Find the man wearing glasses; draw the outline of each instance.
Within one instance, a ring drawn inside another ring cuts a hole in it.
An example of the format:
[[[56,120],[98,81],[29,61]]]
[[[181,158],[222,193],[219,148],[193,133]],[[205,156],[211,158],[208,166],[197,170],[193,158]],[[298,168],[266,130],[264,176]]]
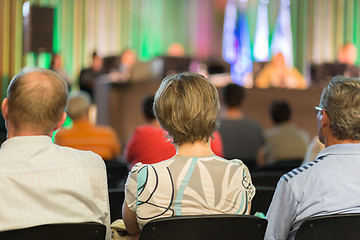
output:
[[[325,149],[319,153],[316,159],[283,175],[279,181],[277,188],[267,214],[268,225],[264,239],[294,239],[297,231],[303,221],[314,216],[334,214],[360,213],[360,178],[358,177],[360,169],[360,79],[341,76],[335,76],[323,91],[319,107],[315,107],[317,118],[319,140],[325,145]]]

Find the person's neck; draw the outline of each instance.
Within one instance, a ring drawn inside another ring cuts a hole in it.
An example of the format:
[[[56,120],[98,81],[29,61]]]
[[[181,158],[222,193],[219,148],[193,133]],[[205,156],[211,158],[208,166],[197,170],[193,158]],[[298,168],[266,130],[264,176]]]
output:
[[[227,108],[226,111],[226,118],[229,119],[240,119],[244,118],[245,115],[244,114],[238,107],[234,108]]]
[[[156,120],[158,119],[155,119],[148,121],[148,125],[149,124],[155,127],[161,128],[161,127],[158,121]]]
[[[184,143],[180,145],[176,146],[177,151],[176,154],[178,156],[190,156],[194,157],[209,156],[214,155],[213,151],[211,149],[210,143],[211,139],[210,138],[208,142],[201,141],[197,141],[193,143]]]
[[[24,130],[20,131],[15,131],[9,130],[7,134],[7,139],[9,139],[13,137],[18,137],[35,136],[47,136],[52,137],[52,133],[42,133],[31,131]]]
[[[328,136],[325,140],[324,144],[325,146],[326,147],[327,147],[338,144],[346,144],[359,143],[360,141],[358,140],[354,140],[348,139],[340,140],[333,136]]]

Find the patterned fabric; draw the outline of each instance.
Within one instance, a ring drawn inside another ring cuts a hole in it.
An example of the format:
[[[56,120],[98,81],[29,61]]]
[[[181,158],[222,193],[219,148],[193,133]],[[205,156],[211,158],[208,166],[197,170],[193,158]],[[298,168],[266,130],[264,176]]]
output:
[[[150,165],[136,164],[131,171],[126,184],[125,197],[126,203],[130,209],[136,212],[137,218],[140,228],[146,223],[154,218],[185,215],[208,214],[246,214],[250,213],[249,204],[255,194],[255,188],[252,184],[250,174],[246,166],[239,160],[233,160],[229,161],[214,155],[206,157],[186,157],[176,156],[170,159],[156,164]]]
[[[316,216],[334,214],[360,213],[360,201],[359,197],[360,189],[360,178],[358,177],[360,168],[360,144],[337,144],[328,147],[319,153],[316,160],[308,163],[285,174],[280,179],[267,214],[268,223],[265,238],[267,240],[294,239],[301,224],[304,220]]]

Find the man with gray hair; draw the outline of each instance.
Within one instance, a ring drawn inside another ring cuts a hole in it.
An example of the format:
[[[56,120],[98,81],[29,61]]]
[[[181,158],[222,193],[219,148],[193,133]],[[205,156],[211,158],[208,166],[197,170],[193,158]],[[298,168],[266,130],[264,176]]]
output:
[[[92,151],[100,155],[104,160],[108,161],[115,160],[117,156],[121,153],[121,147],[117,136],[114,130],[108,126],[98,126],[90,122],[89,117],[89,109],[91,104],[90,95],[86,92],[80,91],[70,93],[66,112],[73,121],[73,125],[70,129],[62,128],[56,133],[55,140],[56,144],[63,146],[71,147],[80,150]]]
[[[358,175],[360,168],[360,79],[341,76],[335,76],[323,91],[319,107],[315,107],[317,118],[319,140],[324,143],[326,148],[318,154],[316,159],[282,176],[278,183],[277,188],[267,214],[268,225],[264,239],[294,239],[298,229],[303,221],[309,218],[321,215],[356,213],[360,213],[360,179]]]
[[[8,139],[2,144],[0,151],[0,194],[1,198],[0,211],[0,219],[5,220],[0,223],[0,231],[24,228],[38,225],[56,223],[97,222],[107,225],[107,239],[110,239],[110,220],[106,171],[103,160],[96,154],[58,146],[53,143],[51,139],[52,133],[62,125],[66,117],[64,110],[67,104],[68,90],[65,81],[52,71],[39,68],[32,68],[23,70],[11,80],[7,92],[7,96],[2,103],[2,113],[6,122],[7,134]]]

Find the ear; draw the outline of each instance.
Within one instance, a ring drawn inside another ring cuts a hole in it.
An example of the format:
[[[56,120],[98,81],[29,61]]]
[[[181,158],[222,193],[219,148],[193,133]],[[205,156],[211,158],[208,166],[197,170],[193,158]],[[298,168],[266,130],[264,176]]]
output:
[[[58,130],[64,123],[66,119],[67,115],[65,112],[63,112],[59,121],[53,130],[54,131]]]
[[[5,121],[9,120],[8,119],[8,100],[6,97],[2,102],[2,114]]]
[[[321,121],[322,127],[323,127],[327,126],[329,129],[330,125],[330,121],[329,116],[323,109],[322,112],[323,110],[322,114],[322,118]]]

